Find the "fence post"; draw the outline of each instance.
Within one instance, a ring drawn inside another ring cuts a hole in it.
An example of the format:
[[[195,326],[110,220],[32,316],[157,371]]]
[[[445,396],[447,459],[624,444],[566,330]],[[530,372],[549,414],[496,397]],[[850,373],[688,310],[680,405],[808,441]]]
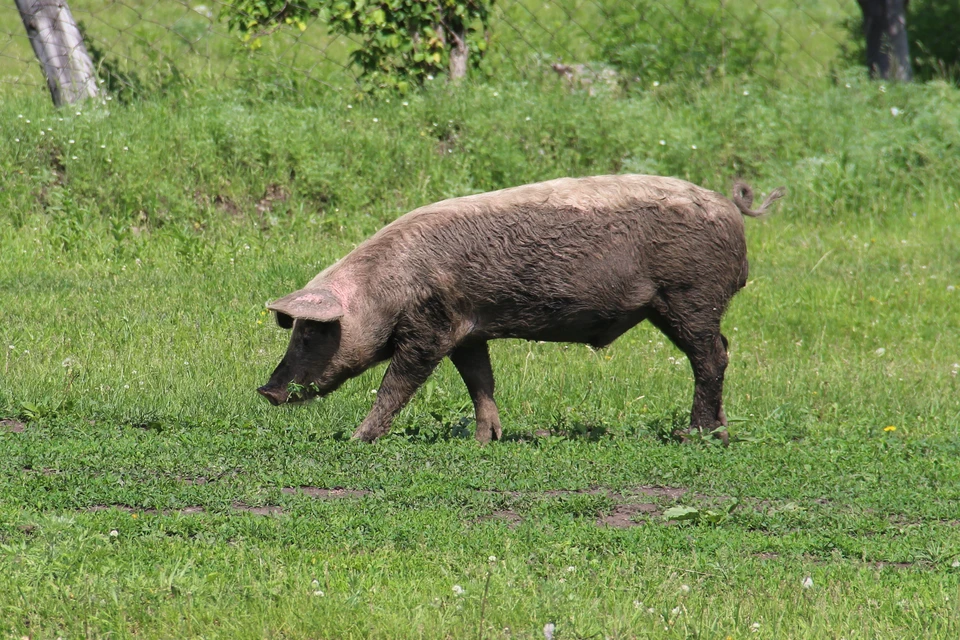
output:
[[[95,71],[79,30],[65,0],[15,0],[33,49],[42,66],[53,101],[56,106],[71,104],[88,97],[96,97],[99,92]]]

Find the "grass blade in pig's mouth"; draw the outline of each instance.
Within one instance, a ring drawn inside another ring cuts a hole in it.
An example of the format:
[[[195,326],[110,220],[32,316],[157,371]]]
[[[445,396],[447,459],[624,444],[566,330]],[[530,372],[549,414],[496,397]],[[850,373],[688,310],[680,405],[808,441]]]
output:
[[[303,385],[291,382],[287,386],[287,396],[285,402],[287,404],[293,404],[302,403],[321,396],[320,390],[315,382],[312,382],[307,385]]]

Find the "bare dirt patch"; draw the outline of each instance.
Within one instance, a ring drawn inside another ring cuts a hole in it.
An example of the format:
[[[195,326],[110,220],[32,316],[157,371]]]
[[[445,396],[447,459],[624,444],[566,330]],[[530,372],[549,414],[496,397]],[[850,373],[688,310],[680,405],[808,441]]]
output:
[[[4,419],[0,420],[0,431],[4,431],[12,433],[23,433],[26,427],[26,424],[18,420],[10,418],[11,419]]]
[[[522,523],[523,519],[519,514],[512,510],[505,509],[495,511],[488,516],[479,519],[478,521],[497,521],[504,522],[510,529],[514,529]]]
[[[160,510],[153,508],[144,508],[121,504],[117,504],[107,505],[101,504],[84,508],[83,511],[90,513],[105,511],[113,509],[132,514],[155,515],[162,515],[166,516],[175,514],[184,515],[192,515],[204,513],[205,509],[200,506],[191,506],[175,509],[168,509]]]
[[[481,489],[482,492],[508,496],[512,498],[519,498],[524,496],[537,497],[557,497],[571,495],[607,495],[618,501],[640,496],[652,498],[660,498],[675,500],[689,493],[689,489],[678,487],[651,486],[641,486],[617,492],[603,487],[594,487],[570,490],[559,489],[539,491],[521,491],[490,489]],[[719,497],[718,499],[726,499],[726,497]]]
[[[231,506],[236,510],[259,515],[279,515],[284,513],[284,509],[281,507],[276,505],[250,506],[240,502],[236,502]]]
[[[649,519],[663,514],[657,505],[650,503],[634,503],[632,504],[619,504],[615,506],[612,512],[605,516],[600,517],[597,521],[597,526],[608,526],[616,528],[627,528],[641,526],[646,521],[637,519],[638,516],[645,516]]]
[[[290,194],[288,190],[282,185],[272,183],[268,185],[262,198],[257,202],[256,207],[257,212],[262,215],[271,212],[275,203],[283,203],[289,198]]]
[[[325,488],[310,486],[301,486],[299,487],[285,487],[281,489],[282,493],[290,495],[295,495],[302,494],[313,498],[324,499],[353,498],[357,498],[365,496],[371,493],[367,490],[350,489],[341,487],[329,488]]]

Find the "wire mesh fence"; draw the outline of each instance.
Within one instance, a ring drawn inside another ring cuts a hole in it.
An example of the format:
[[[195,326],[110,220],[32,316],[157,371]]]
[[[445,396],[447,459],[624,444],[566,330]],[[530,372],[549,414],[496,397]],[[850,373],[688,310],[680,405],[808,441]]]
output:
[[[664,82],[680,78],[737,75],[773,85],[803,83],[830,75],[841,61],[851,39],[849,23],[860,12],[855,0],[496,0],[481,33],[485,41],[482,63],[470,73],[482,79],[541,75],[590,86]],[[365,46],[361,38],[335,33],[317,16],[299,26],[285,26],[243,41],[222,16],[227,5],[212,0],[71,0],[70,5],[102,84],[113,94],[148,92],[182,81],[224,86],[252,80],[261,89],[353,91],[360,73],[350,54]],[[46,92],[46,83],[14,1],[0,4],[0,86],[5,94]]]

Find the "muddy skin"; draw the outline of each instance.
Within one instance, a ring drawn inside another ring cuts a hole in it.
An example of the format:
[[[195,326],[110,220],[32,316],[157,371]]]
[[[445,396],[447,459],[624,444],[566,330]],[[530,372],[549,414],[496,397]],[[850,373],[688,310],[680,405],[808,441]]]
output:
[[[348,379],[380,362],[390,361],[372,408],[353,436],[370,443],[387,432],[394,417],[445,356],[450,358],[465,382],[476,412],[476,438],[481,442],[500,439],[502,432],[487,341],[500,338],[585,343],[600,349],[643,320],[649,320],[688,356],[696,382],[689,429],[680,434],[713,433],[727,444],[722,392],[729,342],[720,332],[720,321],[734,294],[746,284],[748,270],[743,216],[761,216],[784,191],[774,190],[757,210],[752,210],[753,193],[747,184],[735,183],[732,200],[682,180],[651,176],[625,175],[557,180],[444,201],[412,211],[388,225],[300,289],[270,304],[279,326],[292,331],[288,350],[268,382],[257,391],[273,404],[327,395]],[[291,382],[299,393],[289,394]]]

